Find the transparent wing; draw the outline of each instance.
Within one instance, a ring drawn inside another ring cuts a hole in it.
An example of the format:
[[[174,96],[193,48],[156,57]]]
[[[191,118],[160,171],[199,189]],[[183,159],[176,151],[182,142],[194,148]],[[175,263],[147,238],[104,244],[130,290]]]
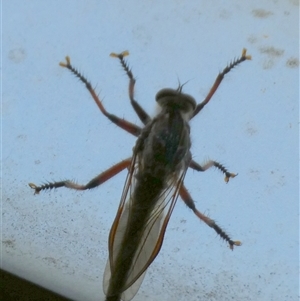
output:
[[[175,205],[179,194],[179,190],[183,181],[187,169],[185,169],[170,177],[165,189],[161,193],[154,207],[148,217],[143,228],[143,232],[137,248],[133,255],[132,263],[127,273],[125,284],[122,287],[120,292],[113,293],[120,293],[122,300],[127,301],[131,300],[137,292],[144,278],[146,270],[155,258],[160,250],[163,241],[166,228]],[[103,285],[105,294],[107,294],[112,270],[114,270],[116,260],[119,252],[126,252],[126,246],[121,249],[121,243],[126,231],[126,227],[131,216],[132,200],[132,196],[135,186],[137,169],[138,163],[135,155],[132,162],[131,167],[127,176],[121,200],[116,217],[109,235],[109,257],[104,274]]]

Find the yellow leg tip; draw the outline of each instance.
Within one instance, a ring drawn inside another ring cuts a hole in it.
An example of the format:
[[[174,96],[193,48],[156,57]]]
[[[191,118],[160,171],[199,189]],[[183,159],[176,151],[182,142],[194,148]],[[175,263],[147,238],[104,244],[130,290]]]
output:
[[[29,185],[29,187],[35,190],[34,194],[39,194],[38,186],[34,185],[36,184],[31,183],[27,184]]]
[[[243,57],[247,60],[251,60],[252,58],[252,56],[251,55],[247,55],[247,49],[245,48],[243,48],[242,53],[242,57]]]
[[[124,51],[119,54],[113,52],[109,55],[112,57],[117,58],[122,58],[129,55],[129,51],[125,50],[127,51]]]
[[[227,184],[228,183],[230,178],[233,178],[237,176],[237,174],[229,173],[225,176],[224,180]]]
[[[242,242],[240,241],[233,241],[233,244],[229,244],[231,245],[229,246],[232,251],[234,248],[234,246],[241,246],[242,244]]]
[[[71,57],[67,56],[64,58],[66,59],[66,63],[61,62],[58,64],[62,67],[66,67],[70,66],[71,62],[70,64],[70,58]]]

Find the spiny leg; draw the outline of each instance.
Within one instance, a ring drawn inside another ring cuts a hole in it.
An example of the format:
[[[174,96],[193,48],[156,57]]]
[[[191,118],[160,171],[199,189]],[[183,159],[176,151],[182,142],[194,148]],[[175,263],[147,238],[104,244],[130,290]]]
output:
[[[238,241],[233,241],[223,229],[216,224],[214,220],[211,219],[203,214],[197,209],[193,200],[191,196],[187,190],[184,185],[182,185],[179,193],[182,199],[189,208],[193,211],[196,216],[204,222],[210,227],[214,229],[220,237],[229,243],[229,246],[232,251],[234,247],[235,246],[240,246],[242,242]]]
[[[233,178],[237,176],[237,174],[231,173],[221,164],[215,161],[210,160],[203,165],[201,165],[193,160],[190,161],[189,167],[197,171],[203,172],[212,167],[213,166],[217,168],[222,171],[225,175],[225,177],[224,179],[226,183],[228,183],[230,178]]]
[[[194,110],[192,118],[197,115],[210,100],[213,95],[216,91],[223,79],[225,75],[229,72],[235,67],[241,63],[246,60],[251,60],[251,56],[246,54],[246,50],[245,47],[242,51],[242,54],[240,58],[238,59],[233,60],[217,77],[210,91],[204,100],[205,101],[203,101],[197,105],[196,109]]]
[[[134,135],[137,136],[141,133],[141,128],[132,123],[125,120],[107,112],[103,105],[101,101],[95,92],[90,83],[82,74],[71,65],[70,59],[67,55],[66,59],[66,63],[60,63],[60,66],[64,67],[68,69],[86,85],[86,87],[89,91],[100,110],[105,116],[115,124],[121,128]]]
[[[119,54],[113,53],[110,54],[111,57],[118,58],[130,81],[129,82],[129,96],[131,103],[132,106],[140,119],[143,123],[145,125],[150,121],[152,121],[150,117],[138,103],[134,98],[134,88],[136,80],[135,79],[131,70],[128,65],[124,59],[124,57],[129,55],[129,51],[123,51],[123,52]]]
[[[100,174],[94,178],[85,185],[81,185],[71,181],[67,180],[58,182],[49,183],[39,186],[34,185],[36,184],[30,183],[29,184],[30,187],[35,190],[35,194],[37,194],[41,191],[44,190],[57,188],[64,187],[77,190],[83,190],[92,189],[102,184],[122,171],[130,166],[132,158],[128,158],[116,164],[110,168]]]

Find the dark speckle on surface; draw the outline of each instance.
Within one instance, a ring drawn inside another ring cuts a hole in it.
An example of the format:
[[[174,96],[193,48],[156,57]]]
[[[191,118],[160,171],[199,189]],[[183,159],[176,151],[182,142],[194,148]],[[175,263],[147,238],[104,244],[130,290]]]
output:
[[[254,17],[259,18],[266,18],[272,15],[273,15],[273,13],[269,11],[267,11],[263,9],[256,9],[252,10],[252,13]]]
[[[276,48],[272,46],[268,46],[264,47],[261,47],[260,50],[261,53],[266,54],[271,57],[278,57],[283,55],[284,51],[283,49]]]
[[[263,46],[265,47],[261,47],[259,50],[262,54],[267,55],[267,57],[263,62],[263,69],[271,69],[275,64],[276,60],[284,54],[284,50],[282,49],[276,48],[272,46]]]
[[[299,66],[299,59],[295,57],[293,57],[289,58],[286,62],[286,66],[290,68],[298,68]]]
[[[9,59],[15,63],[19,63],[23,61],[26,57],[26,53],[24,49],[22,48],[15,48],[17,49],[12,49],[10,50],[8,55]]]

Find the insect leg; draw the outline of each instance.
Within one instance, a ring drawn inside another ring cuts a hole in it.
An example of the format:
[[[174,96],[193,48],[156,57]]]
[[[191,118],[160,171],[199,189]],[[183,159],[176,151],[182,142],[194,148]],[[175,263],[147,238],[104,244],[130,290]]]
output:
[[[131,70],[128,65],[124,59],[125,56],[129,55],[129,51],[123,51],[123,52],[119,54],[113,53],[110,54],[111,57],[114,57],[119,59],[122,66],[126,73],[129,78],[129,96],[131,103],[132,106],[137,114],[139,118],[145,126],[150,120],[151,122],[151,118],[134,98],[134,88],[136,80],[135,79]]]
[[[238,241],[233,241],[223,229],[216,224],[214,220],[211,219],[203,214],[197,209],[193,200],[191,196],[187,190],[184,185],[182,185],[179,193],[182,199],[189,208],[194,212],[196,216],[204,222],[210,227],[214,229],[221,238],[228,242],[231,250],[233,250],[234,246],[240,246],[242,242]]]
[[[35,194],[38,194],[40,191],[50,189],[62,187],[64,187],[77,190],[83,190],[95,188],[108,180],[114,176],[130,166],[132,158],[128,158],[116,164],[110,168],[105,171],[101,173],[90,181],[85,185],[81,185],[74,182],[68,180],[57,182],[47,183],[43,185],[39,186],[37,186],[33,183],[29,183],[30,187],[35,190]]]
[[[100,110],[108,119],[121,128],[134,135],[135,136],[139,136],[140,132],[141,132],[141,128],[132,123],[125,120],[107,112],[98,96],[88,80],[77,70],[71,65],[70,59],[67,55],[66,59],[66,63],[60,63],[60,66],[64,67],[68,69],[85,84],[90,93],[97,105]]]
[[[230,178],[233,178],[238,175],[237,174],[231,173],[221,164],[215,161],[210,160],[203,165],[201,165],[193,160],[190,161],[189,167],[197,171],[203,172],[212,167],[213,166],[217,168],[222,171],[225,175],[225,177],[224,179],[227,184]]]
[[[251,60],[251,56],[246,54],[246,49],[244,49],[243,48],[241,57],[238,59],[233,60],[221,73],[219,73],[213,85],[205,99],[200,103],[197,106],[193,113],[193,114],[192,118],[197,115],[210,100],[213,95],[216,91],[223,79],[225,75],[229,72],[235,67],[241,63],[246,60]]]

